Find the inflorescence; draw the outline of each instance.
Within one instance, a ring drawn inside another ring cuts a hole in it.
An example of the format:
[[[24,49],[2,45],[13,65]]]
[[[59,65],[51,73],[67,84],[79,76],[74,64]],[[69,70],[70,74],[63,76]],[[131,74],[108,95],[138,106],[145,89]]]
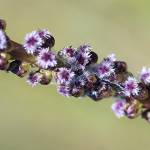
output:
[[[118,118],[125,116],[131,119],[135,118],[139,116],[145,119],[150,123],[150,68],[143,67],[137,80],[132,73],[127,70],[127,66],[126,62],[116,60],[115,54],[111,54],[106,57],[98,64],[98,55],[95,53],[90,45],[84,44],[76,48],[72,46],[65,47],[56,53],[53,49],[52,49],[55,43],[55,40],[52,34],[46,29],[41,29],[33,31],[25,36],[23,44],[20,44],[11,40],[7,35],[5,31],[6,27],[6,22],[0,18],[0,70],[13,73],[20,77],[24,77],[27,76],[27,83],[33,87],[39,84],[43,85],[47,85],[51,83],[52,79],[56,81],[57,87],[57,91],[62,95],[68,97],[83,97],[88,96],[91,100],[98,101],[110,97],[115,97],[116,99],[115,103],[111,107],[113,111]]]

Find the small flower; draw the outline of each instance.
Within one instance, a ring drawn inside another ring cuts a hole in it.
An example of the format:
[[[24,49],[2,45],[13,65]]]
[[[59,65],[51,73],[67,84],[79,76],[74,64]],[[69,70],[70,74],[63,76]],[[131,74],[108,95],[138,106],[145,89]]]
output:
[[[43,40],[43,38],[47,38],[47,39],[51,37],[51,33],[46,29],[41,29],[37,31],[37,32],[41,39],[42,38]]]
[[[3,50],[7,48],[7,39],[5,34],[4,31],[3,32],[0,28],[0,50]]]
[[[137,80],[133,77],[127,77],[129,78],[125,81],[124,86],[124,93],[125,95],[130,97],[132,95],[138,95],[138,94],[140,90],[138,86],[138,84]]]
[[[84,44],[82,45],[81,45],[77,48],[79,52],[86,53],[90,53],[92,49],[90,45]]]
[[[27,83],[33,87],[40,83],[41,79],[42,79],[42,75],[39,73],[37,73],[31,72],[28,77],[27,79]]]
[[[74,75],[74,71],[73,73],[70,69],[64,68],[59,68],[58,72],[56,74],[56,81],[60,84],[68,84],[73,78],[75,74]]]
[[[140,74],[140,80],[144,82],[145,84],[149,84],[150,82],[150,68],[143,67]]]
[[[80,53],[76,53],[78,54],[76,55],[74,60],[76,61],[76,64],[79,68],[84,69],[85,67],[89,62],[90,58],[90,53],[88,52],[84,52],[82,53],[81,51]]]
[[[23,45],[27,53],[32,54],[33,54],[41,47],[43,42],[37,31],[33,31],[30,33],[26,34],[24,41],[24,44]]]
[[[105,61],[112,63],[112,62],[116,61],[116,55],[115,54],[112,54],[108,55],[105,59]]]
[[[37,57],[37,63],[40,67],[44,69],[48,69],[50,66],[50,68],[55,67],[57,63],[55,54],[47,48],[43,49],[42,48],[38,56]]]
[[[98,65],[97,69],[98,75],[100,78],[108,77],[112,74],[114,73],[114,69],[111,63],[106,61],[103,61],[102,63]]]
[[[58,93],[59,93],[64,96],[68,97],[72,95],[70,95],[70,89],[71,91],[70,87],[61,85],[60,86],[59,85],[57,89]]]
[[[124,116],[125,116],[124,108],[126,103],[126,100],[122,99],[121,100],[117,100],[114,104],[112,104],[111,108],[117,117],[120,118]]]
[[[76,49],[71,46],[67,47],[66,47],[61,50],[61,55],[66,58],[72,58],[74,56]]]

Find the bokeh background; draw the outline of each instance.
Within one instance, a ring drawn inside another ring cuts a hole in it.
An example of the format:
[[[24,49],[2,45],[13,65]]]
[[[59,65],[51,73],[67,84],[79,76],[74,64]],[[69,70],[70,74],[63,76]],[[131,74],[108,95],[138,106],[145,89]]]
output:
[[[40,86],[32,88],[26,84],[25,79],[21,79],[11,74],[0,72],[0,150],[134,150],[150,150],[150,125],[142,119],[129,120],[125,118],[121,119],[117,119],[111,111],[110,107],[114,99],[106,99],[96,103],[88,98],[80,99],[71,98],[67,99],[57,94],[55,85],[45,86]],[[26,33],[38,28],[48,28],[54,35],[56,39],[55,49],[58,50],[70,44],[76,46],[83,43],[88,43],[92,45],[94,49],[99,55],[99,61],[105,56],[113,52],[117,55],[118,59],[123,60],[128,62],[129,68],[133,73],[138,74],[142,66],[150,66],[150,0],[41,0],[0,0],[0,17],[6,19],[8,24],[7,28],[7,32],[10,37],[18,42],[22,42]]]

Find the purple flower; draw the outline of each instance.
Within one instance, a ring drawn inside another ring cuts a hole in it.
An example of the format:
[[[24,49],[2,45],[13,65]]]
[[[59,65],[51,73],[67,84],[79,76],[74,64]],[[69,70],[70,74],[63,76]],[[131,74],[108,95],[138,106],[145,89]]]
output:
[[[57,89],[58,93],[59,93],[64,96],[68,97],[71,96],[70,93],[70,87],[61,85],[60,86],[59,85]]]
[[[63,68],[59,68],[58,72],[56,74],[56,79],[57,83],[62,84],[68,84],[73,78],[75,74],[73,74],[75,73],[70,70],[72,69]]]
[[[23,47],[24,47],[27,53],[32,54],[33,54],[42,46],[43,42],[37,31],[33,31],[30,33],[26,34],[24,41]]]
[[[126,103],[126,100],[122,99],[121,100],[117,100],[114,104],[113,103],[111,107],[113,111],[118,118],[120,118],[124,116],[125,116],[124,108]]]
[[[40,84],[41,78],[42,80],[42,75],[39,73],[35,73],[31,72],[28,77],[27,79],[27,83],[33,87],[37,85],[39,82]]]
[[[74,56],[76,49],[71,46],[67,47],[66,47],[61,50],[61,55],[66,58],[72,58]]]
[[[112,63],[117,60],[116,59],[116,58],[115,54],[111,54],[107,56],[104,60],[108,62]]]
[[[111,63],[106,61],[103,61],[102,63],[97,66],[98,77],[99,76],[101,78],[108,77],[112,74],[114,73],[114,69]]]
[[[150,82],[150,68],[143,67],[140,74],[140,80],[144,82],[145,84],[149,84]]]
[[[37,32],[41,39],[46,38],[47,39],[51,37],[51,33],[46,29],[41,29],[37,31]]]
[[[90,57],[90,53],[88,52],[81,52],[77,53],[77,54],[74,60],[77,62],[75,63],[79,68],[84,69],[85,69],[85,66],[89,63]]]
[[[77,48],[79,52],[86,53],[90,53],[92,49],[91,46],[87,45],[88,44],[85,44],[81,45]]]
[[[37,57],[37,63],[41,68],[46,69],[50,67],[55,67],[57,63],[55,54],[47,48],[43,49],[41,49],[39,55]]]
[[[138,83],[136,79],[133,77],[127,77],[129,78],[125,81],[124,86],[124,93],[126,96],[137,95],[138,95],[139,91]]]
[[[6,49],[7,47],[7,41],[6,36],[4,32],[5,31],[0,30],[0,50]]]

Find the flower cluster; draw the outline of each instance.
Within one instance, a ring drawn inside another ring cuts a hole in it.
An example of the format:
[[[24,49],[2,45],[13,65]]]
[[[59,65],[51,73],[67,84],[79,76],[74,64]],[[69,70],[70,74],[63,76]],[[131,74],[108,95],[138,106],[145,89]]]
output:
[[[57,91],[62,95],[68,97],[84,97],[86,96],[95,101],[98,101],[109,97],[113,97],[117,99],[111,107],[116,116],[120,118],[125,116],[131,119],[135,118],[140,116],[146,120],[150,123],[150,68],[143,67],[137,79],[130,71],[129,73],[126,62],[117,60],[115,54],[111,54],[107,56],[100,62],[98,62],[98,55],[96,54],[91,46],[87,44],[83,44],[76,48],[72,46],[65,47],[57,52],[54,52],[52,49],[55,43],[55,40],[51,33],[46,29],[41,29],[33,31],[25,36],[23,44],[20,44],[13,41],[6,35],[5,31],[6,27],[6,22],[0,18],[0,70],[4,70],[15,74],[20,77],[27,76],[27,83],[33,87],[39,85],[46,85],[50,84],[52,79],[54,79],[57,85]]]

